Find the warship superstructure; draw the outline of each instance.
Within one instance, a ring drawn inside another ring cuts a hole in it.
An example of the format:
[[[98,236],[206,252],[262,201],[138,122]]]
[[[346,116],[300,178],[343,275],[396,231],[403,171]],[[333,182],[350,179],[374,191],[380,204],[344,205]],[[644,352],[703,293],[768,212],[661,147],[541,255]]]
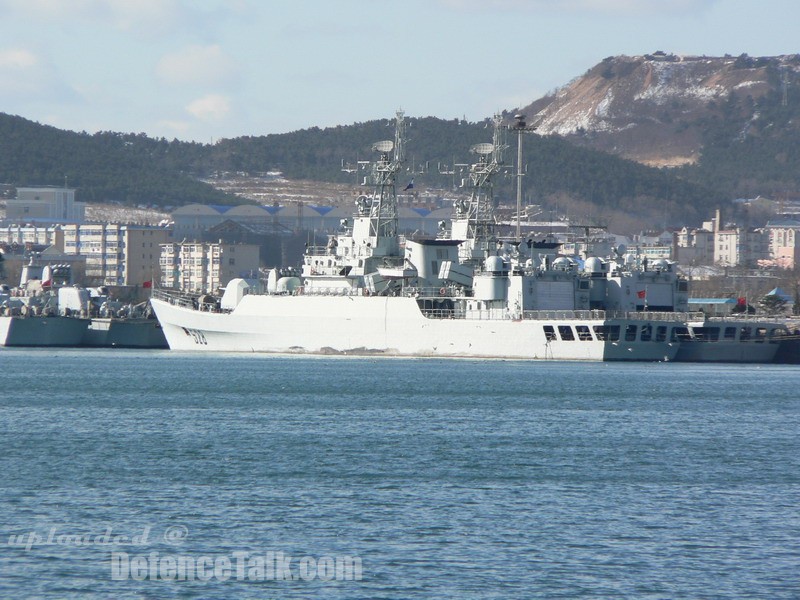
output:
[[[372,164],[371,189],[357,198],[354,214],[324,246],[308,246],[301,270],[272,269],[266,283],[236,279],[228,283],[221,298],[189,295],[169,290],[154,290],[151,301],[171,349],[184,350],[420,356],[587,360],[673,360],[678,350],[677,329],[685,324],[679,310],[686,307],[687,295],[674,285],[671,297],[658,305],[665,310],[639,310],[637,304],[620,301],[614,310],[592,307],[593,274],[580,271],[576,262],[556,255],[557,243],[499,239],[493,231],[491,179],[503,162],[498,118],[492,143],[478,144],[471,149],[478,159],[470,168],[470,198],[459,202],[449,229],[435,239],[405,239],[398,235],[396,184],[405,154],[405,119],[400,111],[395,118],[395,137],[372,145],[377,157]],[[602,287],[615,288],[610,280]]]

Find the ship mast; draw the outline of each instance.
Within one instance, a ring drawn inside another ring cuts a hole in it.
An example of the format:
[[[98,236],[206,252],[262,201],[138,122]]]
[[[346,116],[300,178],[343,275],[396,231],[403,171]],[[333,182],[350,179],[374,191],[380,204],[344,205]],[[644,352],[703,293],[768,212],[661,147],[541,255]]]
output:
[[[478,161],[470,166],[469,176],[467,185],[470,194],[468,200],[459,200],[454,203],[455,213],[452,225],[451,238],[462,239],[467,243],[468,258],[483,258],[489,242],[495,239],[494,199],[493,190],[493,177],[503,166],[503,151],[508,147],[502,142],[501,116],[495,115],[493,119],[493,143],[482,143],[472,146],[470,152],[478,156]]]
[[[396,175],[401,169],[405,156],[405,124],[403,111],[397,111],[395,122],[395,141],[387,140],[378,142],[372,145],[373,150],[379,153],[379,158],[372,166],[372,179],[373,191],[371,195],[368,214],[370,218],[369,235],[374,238],[396,238],[398,217],[397,210],[396,185]]]

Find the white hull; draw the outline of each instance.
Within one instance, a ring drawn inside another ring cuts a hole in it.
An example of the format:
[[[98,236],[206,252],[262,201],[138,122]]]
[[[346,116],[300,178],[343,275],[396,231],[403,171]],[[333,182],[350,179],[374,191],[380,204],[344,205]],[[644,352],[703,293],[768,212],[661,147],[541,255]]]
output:
[[[89,320],[85,319],[69,317],[40,317],[0,316],[0,346],[41,347],[74,347],[80,345],[89,324]]]
[[[153,297],[151,302],[171,349],[197,351],[332,354],[379,354],[397,356],[580,360],[637,360],[644,361],[673,360],[678,344],[648,341],[603,341],[592,335],[590,340],[547,340],[545,326],[558,327],[583,325],[591,329],[615,322],[601,319],[478,319],[450,319],[428,318],[422,314],[414,298],[403,297],[246,295],[231,313],[202,312]]]

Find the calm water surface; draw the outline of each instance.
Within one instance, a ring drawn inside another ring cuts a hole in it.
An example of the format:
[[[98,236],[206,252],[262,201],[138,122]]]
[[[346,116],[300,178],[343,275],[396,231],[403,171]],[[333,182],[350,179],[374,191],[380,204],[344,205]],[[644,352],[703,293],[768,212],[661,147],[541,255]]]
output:
[[[37,598],[800,598],[800,368],[789,366],[703,366],[671,364],[602,364],[198,355],[164,352],[17,350],[0,349],[0,597]],[[278,581],[223,572],[209,581],[170,581],[167,557],[212,558],[265,556],[270,552],[291,556],[294,575],[303,556],[320,562],[349,555],[362,561],[361,581],[325,581],[325,568],[314,578]],[[112,579],[112,551],[157,562],[153,580]]]

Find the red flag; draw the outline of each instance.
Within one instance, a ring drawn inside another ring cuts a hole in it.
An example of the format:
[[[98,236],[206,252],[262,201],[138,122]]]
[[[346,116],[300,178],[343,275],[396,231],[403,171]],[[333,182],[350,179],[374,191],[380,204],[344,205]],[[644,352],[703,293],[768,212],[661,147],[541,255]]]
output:
[[[147,281],[143,282],[142,287],[145,288],[152,288],[152,280]]]
[[[51,280],[48,279],[48,280],[42,282],[42,287],[51,287],[52,283]]]
[[[741,306],[745,306],[746,304],[746,297],[738,297],[737,300],[737,305]]]
[[[642,290],[637,292],[637,297],[641,299],[644,299],[646,296],[646,290]]]

